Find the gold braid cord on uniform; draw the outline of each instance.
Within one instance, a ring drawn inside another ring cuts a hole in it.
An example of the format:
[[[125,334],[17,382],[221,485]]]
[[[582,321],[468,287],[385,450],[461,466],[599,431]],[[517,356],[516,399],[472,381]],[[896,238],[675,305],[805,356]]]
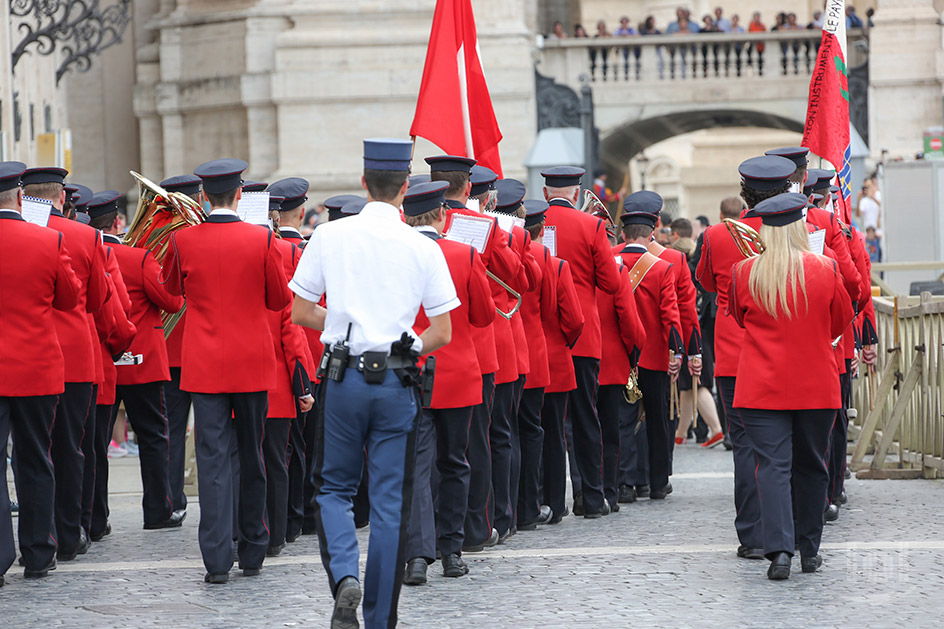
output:
[[[139,199],[133,220],[124,237],[123,243],[130,246],[148,249],[162,267],[169,245],[171,235],[177,231],[186,227],[199,224],[207,220],[201,205],[188,196],[177,192],[168,192],[138,173],[131,171],[139,187]],[[165,338],[169,335],[185,311],[186,305],[178,313],[162,313]]]

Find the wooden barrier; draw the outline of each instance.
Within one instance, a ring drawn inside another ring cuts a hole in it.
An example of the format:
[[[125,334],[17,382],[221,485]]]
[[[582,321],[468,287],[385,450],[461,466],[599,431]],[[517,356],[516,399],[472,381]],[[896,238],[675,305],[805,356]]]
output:
[[[849,465],[859,478],[936,478],[944,475],[944,361],[944,297],[933,297],[927,291],[919,297],[898,296],[893,298],[873,297],[879,338],[878,377],[870,380],[862,368],[854,386],[854,407],[861,411],[850,423],[850,437],[857,440]]]

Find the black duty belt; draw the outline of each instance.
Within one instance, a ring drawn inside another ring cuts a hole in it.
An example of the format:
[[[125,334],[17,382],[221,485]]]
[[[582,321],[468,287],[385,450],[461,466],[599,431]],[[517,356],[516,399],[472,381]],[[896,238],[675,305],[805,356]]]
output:
[[[396,369],[416,366],[415,360],[409,359],[399,356],[387,356],[385,362],[386,369]],[[364,367],[371,367],[375,369],[380,368],[380,364],[367,365],[361,362],[364,358],[364,355],[349,356],[347,367],[351,368],[355,368],[362,372]]]

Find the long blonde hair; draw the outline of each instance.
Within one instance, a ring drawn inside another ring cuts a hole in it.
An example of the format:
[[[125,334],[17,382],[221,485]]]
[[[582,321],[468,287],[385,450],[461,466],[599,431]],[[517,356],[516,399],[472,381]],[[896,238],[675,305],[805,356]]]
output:
[[[778,305],[788,318],[793,317],[788,300],[788,290],[792,294],[793,304],[798,307],[797,286],[801,289],[805,303],[807,299],[803,261],[803,252],[809,252],[808,232],[804,221],[796,221],[785,226],[776,226],[762,225],[759,233],[766,246],[765,252],[758,256],[750,270],[748,288],[753,299],[773,318],[778,318]]]

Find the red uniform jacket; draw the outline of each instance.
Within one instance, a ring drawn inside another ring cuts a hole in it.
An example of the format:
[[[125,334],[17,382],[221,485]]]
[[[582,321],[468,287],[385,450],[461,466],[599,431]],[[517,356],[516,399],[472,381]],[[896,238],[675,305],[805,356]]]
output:
[[[865,308],[860,311],[857,322],[861,330],[861,345],[866,346],[877,345],[878,341],[874,308],[873,301],[871,297],[871,261],[866,252],[864,259],[864,274],[868,279],[870,298],[866,301]],[[863,235],[852,226],[854,237],[864,249]],[[861,270],[859,275],[863,274]]]
[[[848,241],[834,214],[822,208],[808,208],[806,218],[808,223],[814,225],[819,229],[826,229],[826,245],[833,250],[848,294],[856,301],[861,302],[864,306],[864,301],[871,298],[870,294],[866,296],[860,294],[860,279],[850,254]]]
[[[280,227],[280,233],[282,240],[299,247],[305,242],[306,242],[300,233],[296,229],[289,227]]]
[[[667,371],[670,349],[680,356],[683,352],[681,337],[679,333],[681,326],[675,289],[675,281],[671,264],[660,259],[652,267],[639,283],[634,294],[637,310],[642,324],[648,331],[645,344],[639,359],[639,367],[655,371]],[[622,257],[623,264],[630,272],[637,261],[647,249],[643,245],[628,244],[615,247],[612,251]]]
[[[99,350],[94,340],[94,323],[88,315],[99,310],[108,298],[108,288],[104,268],[104,250],[99,232],[93,228],[65,218],[55,209],[49,219],[48,227],[61,233],[63,237],[62,243],[70,256],[72,268],[80,284],[78,303],[72,310],[54,312],[55,327],[65,361],[65,382],[82,382],[93,383],[99,381],[100,357],[96,358]]]
[[[64,390],[65,364],[54,321],[54,310],[72,312],[77,306],[84,288],[73,272],[62,235],[27,222],[16,212],[4,211],[0,213],[0,339],[0,397],[18,397],[61,394]]]
[[[700,327],[696,302],[697,298],[697,292],[692,279],[687,257],[681,251],[666,248],[653,241],[649,246],[649,252],[672,264],[681,325],[681,332],[684,346],[688,356],[700,355],[702,351],[702,345]]]
[[[227,393],[267,391],[275,387],[276,367],[267,310],[280,311],[290,304],[291,297],[283,270],[281,255],[270,230],[241,222],[235,215],[214,213],[203,224],[187,228],[172,235],[163,273],[167,290],[173,295],[183,295],[187,300],[188,316],[183,332],[181,390],[202,393]]]
[[[169,367],[181,367],[181,359],[183,332],[187,316],[186,308],[183,313],[170,333],[166,338],[166,346]]]
[[[518,253],[522,261],[527,281],[527,290],[521,293],[523,305],[524,296],[540,288],[542,279],[540,267],[533,256],[530,247],[531,241],[530,236],[522,227],[514,226],[512,235],[511,244],[512,249]],[[518,375],[528,376],[531,370],[530,359],[529,341],[519,308],[511,320],[512,330],[515,345]],[[509,310],[515,302],[507,292],[499,288],[504,294]]]
[[[599,385],[625,385],[628,380],[631,370],[637,363],[646,339],[646,332],[638,313],[629,275],[629,268],[620,264],[620,290],[614,295],[607,295],[601,291],[597,293],[597,302],[603,340],[599,379]]]
[[[756,260],[745,260],[736,267],[731,288],[731,308],[736,321],[746,330],[738,369],[734,407],[778,410],[831,409],[840,407],[840,393],[835,354],[831,346],[832,340],[842,332],[852,318],[853,310],[835,261],[814,254],[804,253],[806,301],[798,289],[799,307],[794,304],[792,295],[788,291],[788,301],[794,314],[788,318],[782,311],[777,318],[772,317],[755,302],[749,290],[749,272]]]
[[[508,245],[508,233],[499,229],[497,219],[493,219],[493,227],[484,251],[481,255],[482,261],[486,269],[520,292],[524,271],[523,265],[520,257],[515,255]],[[501,317],[497,317],[492,325],[481,328],[473,328],[477,358],[482,374],[497,374],[499,366],[497,335],[502,333],[498,328],[503,326]],[[461,204],[452,200],[446,200],[449,209],[447,215],[446,232],[448,230],[452,217],[455,213],[473,216],[485,216],[484,214],[467,209]]]
[[[276,361],[276,386],[269,390],[268,418],[292,418],[297,415],[296,398],[310,394],[311,390],[310,374],[315,374],[308,342],[304,332],[305,328],[291,322],[291,303],[279,312],[270,311],[268,315]],[[285,239],[276,239],[274,243],[281,253],[284,273],[286,277],[293,277],[303,250]]]
[[[545,393],[567,392],[576,389],[575,374],[571,351],[581,335],[585,326],[585,319],[578,299],[569,264],[564,260],[551,256],[550,267],[555,288],[556,300],[554,307],[555,311],[550,318],[543,322],[548,355],[550,382],[545,388]]]
[[[436,367],[431,405],[432,409],[460,408],[478,405],[482,402],[482,374],[476,355],[474,329],[489,326],[497,316],[489,284],[486,278],[484,265],[473,247],[439,237],[433,232],[423,230],[423,234],[435,239],[443,251],[461,306],[449,312],[452,325],[452,341],[431,354],[436,357]],[[414,331],[420,334],[429,327],[429,321],[421,307],[414,326]]]
[[[541,270],[541,282],[535,289],[525,294],[520,311],[527,339],[530,369],[525,384],[525,389],[545,388],[550,382],[547,345],[544,333],[544,321],[553,321],[557,315],[556,274],[549,251],[544,245],[531,241],[530,251]]]
[[[729,305],[733,266],[744,259],[737,247],[733,238],[723,223],[710,226],[703,233],[702,254],[696,269],[696,279],[706,291],[717,293],[717,315],[715,323],[715,363],[714,372],[716,377],[736,377],[739,359],[744,333],[733,317]],[[756,230],[760,229],[761,221],[760,217],[742,218],[737,219]]]
[[[567,200],[553,199],[546,214],[546,226],[556,226],[557,257],[569,261],[577,294],[585,319],[585,328],[573,350],[573,355],[600,359],[602,353],[600,323],[596,299],[596,288],[608,294],[616,293],[620,285],[619,274],[612,255],[603,221],[573,208]]]
[[[98,384],[96,405],[110,405],[116,402],[117,367],[114,363],[114,357],[128,351],[138,330],[131,319],[132,303],[113,247],[105,244],[105,268],[110,288],[110,295],[103,307],[93,315],[97,333],[98,351],[103,370],[104,380]]]
[[[153,255],[146,249],[116,243],[113,245],[132,304],[131,319],[138,331],[131,345],[131,353],[142,355],[142,364],[118,367],[118,385],[131,385],[170,380],[167,348],[162,321],[162,310],[173,314],[183,307],[183,297],[170,294],[160,278],[161,270]],[[117,240],[106,235],[106,241]],[[176,326],[182,330],[182,321]]]

